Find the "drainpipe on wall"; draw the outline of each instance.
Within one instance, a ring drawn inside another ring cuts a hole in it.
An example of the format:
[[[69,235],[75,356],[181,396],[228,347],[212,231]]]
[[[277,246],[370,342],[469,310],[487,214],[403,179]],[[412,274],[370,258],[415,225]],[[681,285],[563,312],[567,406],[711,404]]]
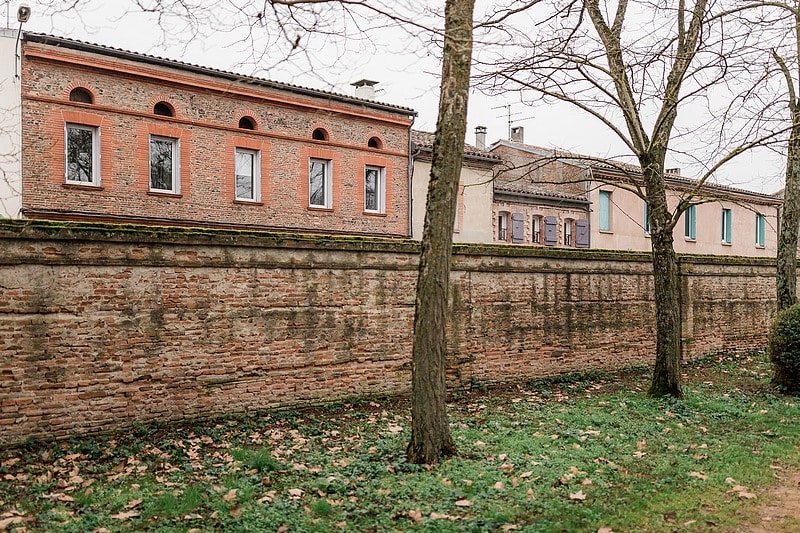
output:
[[[413,163],[415,154],[413,151],[414,145],[412,139],[412,130],[415,119],[415,116],[412,116],[408,129],[408,218],[407,222],[408,226],[407,233],[408,238],[413,238],[413,215],[412,211],[413,207]]]

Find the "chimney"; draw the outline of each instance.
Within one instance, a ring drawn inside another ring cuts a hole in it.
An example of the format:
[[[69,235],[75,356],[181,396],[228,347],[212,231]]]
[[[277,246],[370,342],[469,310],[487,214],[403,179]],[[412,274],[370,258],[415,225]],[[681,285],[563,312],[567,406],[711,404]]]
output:
[[[521,126],[517,126],[510,129],[511,137],[511,141],[520,143],[524,143],[524,128]]]
[[[668,168],[670,169],[665,169],[665,173],[671,175],[680,176],[681,172],[681,168]]]
[[[486,150],[486,136],[487,128],[484,126],[475,126],[475,143],[476,147],[480,150]]]
[[[365,99],[371,100],[375,98],[376,91],[375,86],[380,82],[364,79],[354,82],[350,84],[355,87],[355,97]]]

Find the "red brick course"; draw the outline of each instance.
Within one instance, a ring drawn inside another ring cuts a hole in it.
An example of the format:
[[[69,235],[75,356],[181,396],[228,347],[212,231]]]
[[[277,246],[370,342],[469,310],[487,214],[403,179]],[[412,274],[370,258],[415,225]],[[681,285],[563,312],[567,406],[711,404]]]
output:
[[[357,396],[395,395],[408,392],[418,244],[411,241],[117,226],[63,225],[29,221],[0,221],[0,445],[15,445],[30,437],[55,437],[118,430],[137,422],[167,422]],[[647,254],[492,246],[457,246],[452,273],[448,376],[451,389],[473,384],[520,381],[563,373],[651,364],[655,346],[651,267]],[[685,359],[725,350],[739,352],[763,348],[774,307],[774,261],[759,259],[681,257]]]

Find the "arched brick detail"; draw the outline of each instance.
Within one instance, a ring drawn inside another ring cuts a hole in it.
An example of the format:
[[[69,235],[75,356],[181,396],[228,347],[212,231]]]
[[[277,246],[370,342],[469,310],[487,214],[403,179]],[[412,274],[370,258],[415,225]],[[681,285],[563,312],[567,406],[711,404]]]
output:
[[[63,97],[65,100],[69,100],[71,92],[75,89],[82,89],[86,91],[91,95],[93,103],[96,104],[98,103],[98,96],[97,89],[90,83],[80,80],[73,80],[66,86],[63,93]]]
[[[240,122],[244,118],[246,118],[253,122],[254,126],[254,131],[258,131],[262,129],[262,125],[260,121],[257,117],[255,112],[251,109],[245,109],[238,112],[237,113],[234,118],[234,127],[238,127]]]
[[[155,105],[162,102],[166,104],[172,109],[173,115],[174,116],[165,118],[182,118],[181,114],[178,107],[175,103],[169,96],[164,95],[160,95],[150,100],[148,111],[146,112],[153,113]]]

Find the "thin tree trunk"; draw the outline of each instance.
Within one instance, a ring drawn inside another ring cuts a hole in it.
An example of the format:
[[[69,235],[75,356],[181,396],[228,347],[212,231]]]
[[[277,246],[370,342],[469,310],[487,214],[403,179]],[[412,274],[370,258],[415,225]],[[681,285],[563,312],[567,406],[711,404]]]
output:
[[[800,222],[800,110],[792,109],[793,124],[789,141],[783,206],[777,254],[777,276],[776,281],[778,310],[786,309],[797,303],[797,269],[798,226]]]
[[[445,32],[439,113],[433,147],[432,162],[422,243],[416,297],[412,370],[412,434],[407,449],[407,459],[410,463],[432,464],[457,452],[450,433],[446,410],[446,328],[453,228],[457,203],[457,192],[463,156],[472,48],[472,32],[474,0],[447,0],[445,10]]]
[[[681,382],[681,330],[679,296],[679,285],[676,254],[674,250],[671,216],[667,201],[663,173],[664,155],[654,155],[652,161],[646,158],[641,160],[648,201],[654,284],[654,295],[656,310],[656,358],[649,395],[653,397],[671,396],[677,398],[683,398]]]

